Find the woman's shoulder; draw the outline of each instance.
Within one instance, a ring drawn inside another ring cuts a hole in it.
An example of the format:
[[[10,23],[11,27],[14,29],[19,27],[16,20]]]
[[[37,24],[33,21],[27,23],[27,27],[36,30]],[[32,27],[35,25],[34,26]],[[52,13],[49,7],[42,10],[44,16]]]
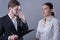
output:
[[[52,22],[56,23],[60,23],[60,20],[54,17]]]

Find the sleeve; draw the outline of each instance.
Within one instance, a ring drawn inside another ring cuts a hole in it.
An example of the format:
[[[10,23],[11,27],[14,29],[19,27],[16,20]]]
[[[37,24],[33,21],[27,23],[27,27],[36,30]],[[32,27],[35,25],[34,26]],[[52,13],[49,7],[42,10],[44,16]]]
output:
[[[28,26],[27,21],[24,22],[26,23],[22,22],[22,25],[23,31],[27,31],[29,29]]]
[[[37,31],[36,36],[36,38],[40,39],[39,38],[39,31]]]
[[[26,20],[22,20],[18,17],[17,16],[18,23],[22,28],[23,32],[24,31],[28,30],[28,25]]]
[[[21,23],[22,29],[21,27],[22,31],[19,35],[21,36],[18,38],[23,37],[24,34],[25,36],[25,32],[29,30],[27,22],[25,22],[25,23],[21,21]]]
[[[59,22],[55,22],[57,23],[54,23],[54,29],[53,40],[60,40],[59,38],[60,30],[59,32],[60,28],[60,23]]]
[[[2,24],[0,20],[0,40],[8,40],[8,36],[4,34],[5,32]]]
[[[36,34],[36,38],[38,38],[39,40],[40,36],[39,30],[40,24],[41,23],[38,23],[38,26]]]

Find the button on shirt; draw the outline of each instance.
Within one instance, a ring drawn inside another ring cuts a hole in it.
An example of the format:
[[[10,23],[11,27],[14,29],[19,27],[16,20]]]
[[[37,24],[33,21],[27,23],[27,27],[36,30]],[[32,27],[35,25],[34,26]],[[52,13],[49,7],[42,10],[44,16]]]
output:
[[[43,19],[39,21],[37,30],[36,37],[37,38],[39,38],[39,40],[60,40],[59,37],[59,31],[60,33],[59,29],[60,25],[60,21],[55,18],[52,16],[51,17],[50,16],[46,22],[45,24],[44,21],[45,23],[45,18],[43,18]]]

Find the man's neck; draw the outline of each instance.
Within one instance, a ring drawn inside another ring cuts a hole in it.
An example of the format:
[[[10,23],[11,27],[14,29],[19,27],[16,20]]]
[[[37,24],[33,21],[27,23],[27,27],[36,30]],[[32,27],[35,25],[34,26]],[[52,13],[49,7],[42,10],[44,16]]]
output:
[[[9,11],[8,16],[12,19],[16,17],[11,13]]]

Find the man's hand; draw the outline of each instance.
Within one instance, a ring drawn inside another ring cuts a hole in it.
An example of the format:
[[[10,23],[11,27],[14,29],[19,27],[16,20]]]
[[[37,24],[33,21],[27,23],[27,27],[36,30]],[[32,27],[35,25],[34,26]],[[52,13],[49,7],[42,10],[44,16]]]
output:
[[[25,18],[22,12],[20,12],[22,11],[18,12],[17,16],[25,23]]]
[[[24,14],[21,12],[19,12],[18,15],[18,17],[24,20],[25,20]]]
[[[13,35],[9,36],[8,40],[18,40],[18,36],[16,35]]]

